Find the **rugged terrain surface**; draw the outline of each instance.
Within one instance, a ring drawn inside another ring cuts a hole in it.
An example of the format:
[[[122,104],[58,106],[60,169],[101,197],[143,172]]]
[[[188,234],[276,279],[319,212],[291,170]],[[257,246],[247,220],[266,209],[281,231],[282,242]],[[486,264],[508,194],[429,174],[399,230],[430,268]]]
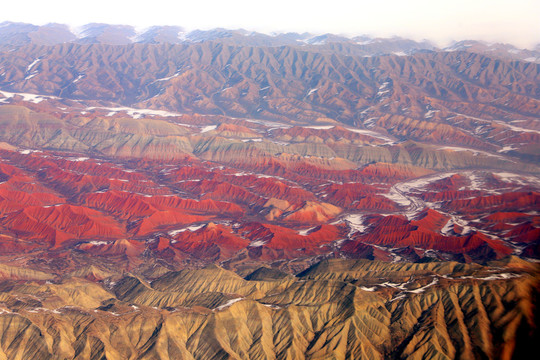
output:
[[[456,263],[392,264],[371,261],[337,260],[321,262],[295,277],[280,271],[262,267],[243,277],[214,265],[197,270],[186,270],[159,275],[150,282],[134,275],[104,274],[108,280],[100,284],[80,277],[85,274],[100,275],[98,268],[82,269],[63,279],[53,279],[45,274],[20,269],[19,277],[2,282],[2,304],[0,319],[3,334],[0,343],[0,353],[3,358],[64,359],[170,359],[242,359],[367,358],[372,359],[405,358],[501,358],[522,357],[534,350],[529,339],[537,337],[535,310],[538,292],[538,274],[529,263],[514,259],[507,263],[494,263],[489,266],[467,265]],[[14,276],[18,268],[5,268]]]
[[[529,53],[503,46],[464,42],[442,51],[428,44],[398,39],[373,39],[287,34],[273,37],[226,30],[184,33],[180,28],[154,28],[139,34],[129,27],[94,24],[76,34],[63,25],[34,26],[8,23],[0,27],[0,325],[0,358],[185,359],[360,358],[522,358],[537,338],[538,259],[540,255],[540,67]]]

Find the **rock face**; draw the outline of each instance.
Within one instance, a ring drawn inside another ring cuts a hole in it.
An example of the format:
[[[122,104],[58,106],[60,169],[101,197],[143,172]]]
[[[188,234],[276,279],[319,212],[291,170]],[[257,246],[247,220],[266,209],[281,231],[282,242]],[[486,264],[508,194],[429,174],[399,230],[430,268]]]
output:
[[[291,34],[274,37],[224,30],[185,33],[181,28],[157,27],[138,34],[132,27],[89,24],[76,37],[68,28],[54,24],[42,27],[5,23],[0,28],[0,359],[227,359],[470,358],[505,359],[526,357],[537,338],[540,241],[540,140],[539,65],[517,60],[526,55],[511,48],[466,43],[445,51],[403,39],[377,40]]]

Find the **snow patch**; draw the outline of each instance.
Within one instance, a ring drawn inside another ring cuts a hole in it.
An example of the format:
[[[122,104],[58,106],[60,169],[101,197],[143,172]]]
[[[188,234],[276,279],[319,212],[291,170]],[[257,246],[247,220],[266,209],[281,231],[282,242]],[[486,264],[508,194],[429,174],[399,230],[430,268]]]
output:
[[[390,287],[402,290],[406,290],[405,286],[410,282],[411,281],[409,281],[405,283],[397,284],[399,283],[394,283],[387,281],[388,282],[381,283],[380,286],[389,287]]]
[[[502,153],[511,151],[516,150],[518,149],[511,146],[504,146],[503,148],[497,151],[497,152]]]
[[[198,230],[205,226],[207,224],[202,224],[198,225],[192,225],[188,227],[176,230],[172,230],[167,233],[171,236],[175,236],[182,232],[187,231],[193,232]]]
[[[71,83],[76,83],[78,82],[86,76],[83,74],[80,75],[78,75],[78,77]]]
[[[90,244],[96,246],[107,245],[108,243],[109,242],[101,241],[91,241],[86,244]]]
[[[179,71],[174,74],[170,76],[158,79],[152,82],[153,83],[167,81],[179,76],[182,72]]]
[[[383,194],[382,195],[387,198],[397,203],[398,205],[406,207],[411,205],[411,201],[409,197],[405,196],[399,191],[395,188],[393,188],[395,187],[391,188],[389,193]]]
[[[538,134],[540,134],[540,131],[531,129],[524,128],[513,125],[508,124],[502,121],[493,121],[496,123],[504,126],[516,132],[530,132]]]
[[[312,227],[304,230],[300,230],[299,229],[298,234],[302,236],[307,236],[312,230],[316,228],[317,227]]]
[[[247,246],[252,247],[260,247],[268,243],[268,241],[266,240],[257,240],[252,242]]]
[[[469,179],[471,183],[470,189],[473,190],[482,190],[482,189],[481,185],[484,183],[480,180],[482,179],[477,175],[473,173],[469,175]]]
[[[465,276],[460,277],[459,279],[471,279],[487,281],[516,278],[521,276],[520,275],[511,273],[501,273],[499,274],[495,274],[487,277],[483,277]]]
[[[274,310],[278,310],[283,308],[281,307],[276,305],[270,304],[261,304],[264,306],[270,308]]]
[[[126,107],[89,107],[85,110],[108,110],[111,112],[125,112],[131,117],[135,119],[143,118],[141,117],[146,116],[152,116],[173,117],[177,117],[182,116],[182,114],[168,111],[161,110],[145,109],[141,109]],[[111,114],[106,116],[112,116]]]
[[[86,161],[90,159],[87,157],[79,157],[77,158],[68,158],[66,159],[70,161],[77,162]]]
[[[453,223],[452,219],[449,219],[447,223],[445,224],[441,230],[441,234],[446,235],[444,236],[449,236],[452,234],[453,228]]]
[[[310,89],[307,95],[306,96],[306,97],[311,95],[319,90],[319,88],[312,88],[314,89]]]
[[[16,96],[19,96],[23,98],[23,101],[35,103],[39,103],[47,99],[59,99],[57,98],[58,97],[33,94],[25,93],[13,93],[1,90],[0,93],[5,97],[4,99],[0,99],[0,102],[4,102],[5,103],[8,99],[13,98]]]
[[[270,128],[283,129],[287,129],[292,127],[291,125],[275,122],[267,120],[262,120],[248,119],[244,119],[248,122],[249,122],[262,125]]]
[[[344,219],[347,223],[350,229],[350,231],[348,235],[349,239],[354,233],[360,233],[360,234],[364,233],[367,229],[367,227],[364,223],[364,216],[359,214],[351,214],[344,217]]]
[[[351,128],[345,128],[349,131],[369,136],[380,139],[386,141],[385,145],[394,144],[395,142],[394,140],[389,137],[370,130]],[[366,122],[369,120],[376,119],[374,118],[366,120]]]
[[[205,133],[216,129],[217,127],[217,125],[208,125],[210,126],[206,126],[201,129],[201,133]]]
[[[396,187],[402,192],[409,192],[413,189],[421,189],[428,185],[432,183],[452,176],[457,173],[451,172],[446,173],[442,173],[429,176],[425,177],[417,178],[412,180],[397,184]]]
[[[362,290],[370,292],[374,292],[376,289],[376,287],[368,287],[360,286],[359,288]]]
[[[38,58],[34,60],[31,64],[27,66],[26,72],[29,72],[34,66],[35,65],[41,61],[41,60],[42,59]]]
[[[31,73],[30,75],[26,76],[24,80],[28,80],[36,76],[39,72],[36,71],[36,72]]]
[[[434,278],[430,284],[424,285],[426,286],[413,290],[409,290],[405,292],[417,294],[424,292],[425,292],[426,289],[432,286],[437,284],[438,282],[438,278]]]
[[[428,110],[424,116],[424,118],[428,119],[429,118],[433,117],[434,114],[438,112],[440,112],[440,110],[429,110],[429,112]]]
[[[531,184],[536,186],[540,186],[540,179],[536,177],[532,176],[525,176],[507,172],[502,172],[500,173],[494,173],[494,175],[501,179],[503,181],[509,183],[514,183],[520,185],[524,185]]]
[[[331,129],[335,127],[334,125],[322,125],[320,126],[305,126],[304,128],[314,129],[319,130],[326,130]]]
[[[474,149],[460,147],[450,146],[446,146],[436,149],[439,150],[447,150],[459,152],[465,151],[472,152],[473,156],[477,156],[481,154],[486,156],[497,157],[495,158],[506,159],[501,156],[493,154],[487,152]]]
[[[241,297],[239,298],[232,299],[228,301],[224,304],[213,309],[213,311],[220,311],[225,309],[233,305],[233,304],[242,300],[245,298]]]

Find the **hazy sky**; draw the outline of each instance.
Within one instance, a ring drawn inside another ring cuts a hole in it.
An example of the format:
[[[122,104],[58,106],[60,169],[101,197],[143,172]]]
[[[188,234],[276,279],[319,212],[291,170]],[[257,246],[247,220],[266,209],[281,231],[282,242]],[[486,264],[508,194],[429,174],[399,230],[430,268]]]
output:
[[[0,21],[16,21],[33,23],[38,25],[53,22],[81,25],[92,22],[102,22],[114,24],[127,24],[142,28],[154,25],[179,25],[189,29],[206,29],[221,27],[233,29],[240,28],[265,32],[278,32],[287,31],[323,33],[329,32],[356,35],[366,34],[378,36],[391,36],[396,35],[418,39],[431,39],[443,46],[452,40],[473,39],[512,43],[522,47],[529,47],[540,42],[540,0],[325,0],[267,0],[263,1],[251,0],[96,0],[91,1],[65,0],[26,0],[22,1],[3,1]]]

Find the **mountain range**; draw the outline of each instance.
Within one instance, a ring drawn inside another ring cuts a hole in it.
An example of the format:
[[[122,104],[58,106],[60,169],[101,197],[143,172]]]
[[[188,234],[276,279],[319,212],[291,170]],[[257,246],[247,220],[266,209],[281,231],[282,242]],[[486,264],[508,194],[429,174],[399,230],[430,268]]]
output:
[[[428,42],[293,33],[269,35],[238,30],[186,31],[179,27],[154,27],[141,31],[125,25],[90,24],[76,30],[58,23],[43,25],[0,23],[0,325],[0,358],[214,359],[477,358],[526,358],[537,337],[540,241],[540,49],[520,50],[509,45],[464,41],[441,50]]]
[[[76,27],[54,23],[39,26],[25,23],[6,22],[0,23],[0,46],[21,46],[30,44],[43,45],[55,45],[65,43],[123,45],[136,43],[145,44],[173,44],[217,41],[231,45],[254,46],[300,46],[304,47],[317,46],[322,50],[360,56],[373,56],[387,54],[409,55],[417,52],[430,51],[464,51],[494,54],[503,58],[540,63],[540,44],[531,49],[520,49],[509,44],[497,43],[493,44],[480,41],[456,41],[442,49],[427,40],[417,41],[399,37],[385,38],[376,38],[367,35],[347,36],[330,34],[292,33],[277,33],[267,34],[240,29],[232,30],[221,28],[206,30],[187,30],[180,26],[155,26],[139,29],[129,25],[115,25],[100,23],[92,23]]]

